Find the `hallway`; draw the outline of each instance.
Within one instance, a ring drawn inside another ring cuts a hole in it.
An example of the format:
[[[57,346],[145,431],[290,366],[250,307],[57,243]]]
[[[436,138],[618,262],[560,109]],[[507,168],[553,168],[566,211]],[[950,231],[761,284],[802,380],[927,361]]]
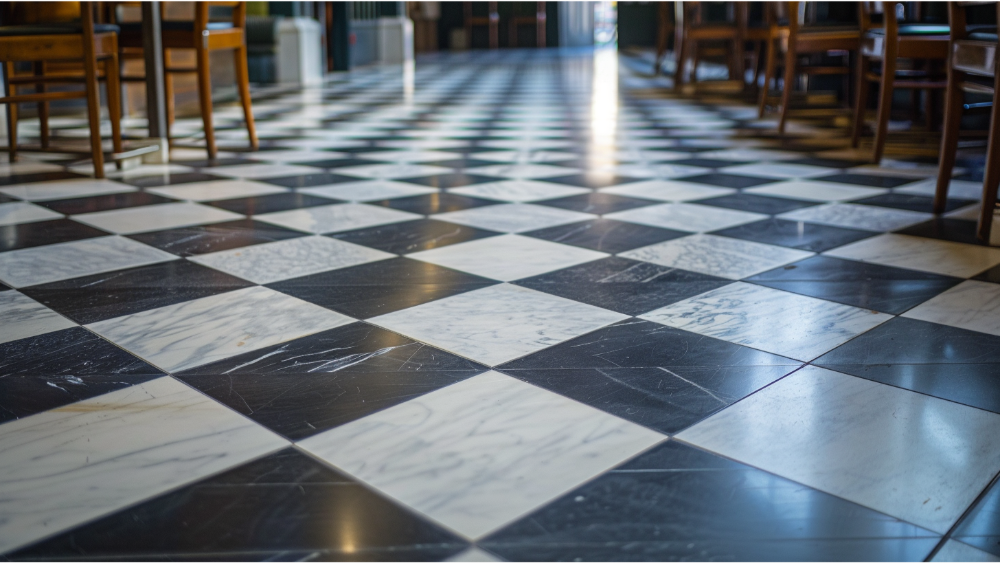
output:
[[[1000,251],[974,239],[981,179],[972,168],[957,170],[945,217],[930,214],[937,163],[886,159],[880,168],[851,159],[844,131],[796,121],[784,141],[733,97],[670,97],[644,61],[608,51],[548,49],[436,54],[419,59],[414,70],[374,66],[335,76],[322,89],[259,91],[254,104],[262,150],[249,153],[238,107],[216,109],[220,159],[206,162],[203,148],[175,148],[171,165],[141,167],[96,180],[61,155],[29,153],[0,167],[0,559],[195,560],[1000,560]],[[86,120],[61,119],[61,138],[86,136]],[[179,119],[174,132],[198,132],[198,119]]]

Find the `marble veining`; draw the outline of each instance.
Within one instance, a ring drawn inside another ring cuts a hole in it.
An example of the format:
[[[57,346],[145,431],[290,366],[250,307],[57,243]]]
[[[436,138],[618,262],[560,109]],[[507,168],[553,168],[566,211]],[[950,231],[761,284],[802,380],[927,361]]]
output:
[[[12,202],[8,203],[0,203],[0,227],[19,224],[57,219],[63,218],[63,215],[50,210],[43,207],[26,202]]]
[[[890,315],[741,282],[737,282],[638,316],[643,319],[686,330],[803,361],[810,361],[850,339],[891,319]]]
[[[1000,415],[817,367],[808,366],[677,435],[678,439],[913,523],[939,533],[946,532],[1000,469],[1000,449],[995,438],[1000,432]]]
[[[0,295],[0,343],[8,342],[77,326],[73,322],[32,299],[16,291],[2,291]]]
[[[931,219],[933,214],[866,205],[837,203],[832,203],[823,205],[798,209],[777,216],[783,219],[880,232],[891,231],[904,228]]]
[[[388,180],[368,180],[364,181],[339,183],[326,186],[319,186],[301,189],[297,192],[323,197],[354,202],[374,201],[432,193],[437,193],[436,189],[413,184]]]
[[[689,203],[665,203],[608,214],[606,218],[651,226],[691,232],[705,232],[727,228],[768,218],[768,215]]]
[[[906,312],[902,316],[1000,336],[1000,284],[971,280],[967,280]]]
[[[135,187],[109,180],[85,179],[71,179],[15,185],[0,187],[0,193],[9,196],[28,201],[43,201],[138,191]]]
[[[598,474],[667,438],[660,434],[496,372],[488,372],[299,442],[297,446],[345,471],[379,491],[471,539],[477,539],[569,491]]]
[[[521,179],[482,183],[458,188],[450,188],[448,192],[468,196],[510,202],[528,202],[558,198],[586,193],[591,190],[548,182]]]
[[[863,240],[824,252],[825,255],[842,258],[966,278],[971,277],[1000,263],[1000,249],[913,236],[889,233]]]
[[[737,280],[812,256],[811,252],[754,242],[706,234],[696,234],[659,243],[619,254],[619,256],[666,266]]]
[[[408,258],[439,265],[502,281],[511,281],[607,257],[607,253],[563,245],[538,239],[516,235],[501,235],[408,254]]]
[[[0,281],[17,288],[73,278],[178,259],[177,256],[130,239],[118,236],[107,236],[0,253]]]
[[[176,372],[350,323],[354,319],[264,287],[256,286],[89,324],[87,328],[165,371]]]
[[[353,203],[312,207],[264,214],[255,216],[257,220],[300,231],[320,234],[344,231],[420,219],[421,215],[378,206]]]
[[[195,182],[151,188],[147,188],[147,192],[171,198],[198,202],[246,197],[252,197],[287,192],[287,189],[270,184],[248,180],[214,180],[216,181]]]
[[[629,316],[509,284],[502,284],[465,293],[369,319],[368,322],[488,365],[497,365],[624,319]],[[442,323],[441,318],[449,319],[448,323]]]
[[[322,272],[395,257],[394,254],[323,236],[308,236],[288,240],[249,246],[191,257],[187,259],[259,284],[265,284]]]
[[[887,189],[839,184],[831,182],[788,180],[745,189],[745,193],[802,200],[823,202],[856,200],[888,193]],[[828,173],[830,169],[821,169]]]
[[[516,233],[592,219],[596,219],[595,215],[539,205],[523,203],[512,203],[487,206],[432,215],[433,219],[501,232]]]
[[[180,202],[176,203],[165,203],[81,214],[72,216],[73,220],[110,232],[120,234],[134,234],[175,228],[242,219],[243,215],[193,202]]]
[[[93,519],[287,446],[287,441],[170,377],[161,378],[0,425],[0,511],[0,552],[6,552]]]
[[[730,188],[724,188],[680,181],[650,180],[639,182],[634,182],[603,189],[600,192],[626,196],[630,196],[662,201],[683,201],[703,199],[722,196],[736,193],[737,190]]]

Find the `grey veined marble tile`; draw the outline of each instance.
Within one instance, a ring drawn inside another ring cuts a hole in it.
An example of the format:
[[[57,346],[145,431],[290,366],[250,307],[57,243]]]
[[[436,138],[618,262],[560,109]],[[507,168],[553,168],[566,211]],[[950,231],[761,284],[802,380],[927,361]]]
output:
[[[180,371],[350,323],[354,319],[264,287],[255,286],[94,323],[87,328],[164,370],[170,372]]]
[[[110,232],[121,234],[132,234],[241,219],[243,215],[192,202],[179,202],[149,205],[74,215],[73,220]]]
[[[430,218],[443,221],[500,232],[517,233],[593,219],[595,215],[545,206],[522,203],[508,203],[481,207],[433,215]]]
[[[369,319],[369,323],[377,325],[488,365],[496,365],[548,347],[629,317],[628,316],[563,298],[508,284],[502,284],[465,293]]]
[[[812,256],[811,252],[754,242],[713,235],[697,234],[648,246],[619,254],[622,257],[737,280]]]
[[[1000,263],[1000,249],[913,236],[894,234],[885,234],[849,244],[826,252],[828,256],[953,276],[970,278]]]
[[[23,287],[178,259],[177,256],[124,237],[110,236],[56,244],[0,253],[0,280],[14,287]]]
[[[965,281],[906,312],[902,316],[1000,336],[1000,284],[970,280]]]
[[[768,215],[689,203],[666,203],[622,211],[605,215],[607,218],[650,226],[692,232],[702,232],[718,230],[766,219]]]
[[[482,183],[448,190],[449,192],[462,195],[509,202],[530,202],[581,194],[591,192],[587,189],[541,181],[520,179]]]
[[[44,201],[138,191],[135,187],[109,180],[80,178],[76,179],[62,180],[15,185],[0,187],[0,193],[28,201]]]
[[[940,533],[945,533],[1000,470],[1000,415],[902,389],[811,366],[802,369],[679,434],[676,438]]]
[[[263,214],[255,216],[257,220],[300,231],[320,234],[344,231],[419,219],[423,216],[378,206],[355,203],[347,203],[313,207]]]
[[[161,378],[0,425],[0,536],[0,552],[6,552],[177,487],[198,480],[286,446],[287,441],[170,377]]]
[[[809,361],[836,347],[850,339],[892,318],[885,314],[741,282],[731,284],[644,314],[640,318],[777,354],[802,361]]]
[[[880,232],[898,230],[931,219],[933,214],[866,205],[839,203],[823,205],[798,209],[777,216],[783,219]]]
[[[372,487],[472,540],[477,539],[567,492],[586,481],[663,440],[667,437],[551,392],[491,371],[455,384],[299,442],[299,446],[365,482]]]
[[[0,343],[8,342],[77,326],[75,323],[28,297],[16,291],[2,291],[0,295]]]

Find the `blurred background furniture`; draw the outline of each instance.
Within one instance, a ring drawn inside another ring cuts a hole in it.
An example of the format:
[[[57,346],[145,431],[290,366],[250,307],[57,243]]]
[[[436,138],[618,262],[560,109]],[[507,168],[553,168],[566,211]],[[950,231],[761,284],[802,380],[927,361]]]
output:
[[[742,53],[742,34],[736,18],[736,10],[733,3],[706,4],[725,11],[722,19],[711,19],[706,16],[706,5],[698,1],[675,2],[675,24],[677,31],[677,37],[675,41],[675,55],[676,65],[674,81],[674,89],[680,89],[686,80],[687,61],[692,60],[691,83],[698,82],[697,73],[700,60],[704,57],[716,57],[725,60],[729,70],[729,80],[738,78]]]
[[[473,2],[464,2],[464,22],[466,42],[471,45],[472,31],[473,27],[478,26],[487,26],[489,35],[489,49],[497,49],[499,45],[499,15],[497,2],[488,2],[488,12],[486,16],[477,16],[473,14]]]
[[[542,1],[536,3],[536,9],[534,15],[520,15],[515,12],[511,17],[508,23],[509,42],[508,46],[515,49],[518,45],[518,27],[522,25],[535,25],[536,47],[543,48],[546,46],[546,3]],[[513,6],[516,10],[517,5]]]
[[[656,49],[653,68],[653,74],[658,75],[662,70],[662,64],[667,51],[670,36],[675,33],[674,19],[671,14],[674,8],[674,2],[658,2],[657,11],[657,26]]]

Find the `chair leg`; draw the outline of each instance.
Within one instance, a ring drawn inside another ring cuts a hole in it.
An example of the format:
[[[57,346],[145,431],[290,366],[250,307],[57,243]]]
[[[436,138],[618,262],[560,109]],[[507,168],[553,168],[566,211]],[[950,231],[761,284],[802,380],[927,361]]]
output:
[[[115,153],[121,153],[123,150],[121,126],[122,109],[121,90],[121,85],[119,73],[119,63],[117,50],[114,50],[109,58],[105,60],[105,72],[109,118],[111,122],[113,149]],[[116,163],[120,170],[121,165],[120,161]]]
[[[779,134],[783,135],[785,132],[791,99],[794,88],[796,64],[796,52],[793,45],[789,44],[785,59],[784,80],[781,107],[778,128]]]
[[[771,84],[775,74],[776,59],[777,55],[775,42],[770,41],[766,47],[767,51],[764,77],[764,81],[759,95],[758,112],[758,117],[763,119],[766,109],[767,100],[770,92]]]
[[[49,103],[41,100],[38,104],[38,110],[40,134],[40,144],[43,149],[48,149],[50,138],[49,123]],[[37,76],[44,76],[45,70],[45,61],[39,61],[34,63],[34,74]],[[43,94],[47,89],[45,83],[37,83],[35,89],[36,93]]]
[[[100,125],[100,93],[98,81],[97,62],[93,56],[86,56],[84,60],[85,88],[91,141],[91,149],[96,179],[105,177],[103,152]]]
[[[165,71],[164,74],[164,90],[166,117],[167,131],[164,133],[169,142],[170,136],[170,130],[175,119],[174,79],[172,73]]]
[[[963,76],[954,71],[949,71],[948,83],[945,98],[945,110],[941,146],[939,153],[939,167],[936,188],[933,205],[933,212],[939,214],[945,211],[947,195],[955,163],[962,115],[962,108],[963,94],[958,85]]]
[[[674,90],[680,90],[684,81],[684,73],[686,65],[687,52],[688,48],[687,42],[682,36],[682,32],[678,30],[677,39],[675,43],[675,55],[676,65],[674,79]]]
[[[868,58],[859,53],[857,58],[856,75],[856,90],[854,114],[854,121],[852,129],[852,134],[851,147],[856,148],[859,146],[861,133],[864,127],[869,88],[869,81],[866,76],[867,72],[867,68],[870,63]]]
[[[662,62],[667,49],[668,37],[668,26],[661,21],[658,30],[656,52],[653,68],[653,76],[659,75],[661,71]]]
[[[196,49],[197,59],[197,74],[199,90],[199,99],[207,149],[209,159],[215,159],[217,155],[217,150],[212,119],[211,79],[209,68],[209,50],[200,48]]]
[[[7,107],[8,146],[9,162],[15,162],[17,157],[17,114],[18,108],[16,102],[8,102]],[[15,94],[17,87],[10,84],[10,78],[14,73],[13,62],[6,62],[3,66],[5,97],[9,97]]]
[[[766,42],[755,43],[754,50],[753,65],[754,63],[753,72],[753,87],[756,88],[759,86],[759,80],[761,68],[761,57],[764,53],[764,50],[767,49]]]
[[[882,63],[882,74],[880,82],[879,101],[877,112],[877,120],[872,158],[873,163],[878,164],[881,160],[884,150],[888,129],[889,118],[891,113],[896,65],[896,51],[892,45],[887,45]]]
[[[997,104],[1000,103],[1000,91],[995,91],[993,98],[993,110],[991,114],[984,180],[982,201],[977,231],[978,239],[989,244],[992,222],[997,203],[998,191],[1000,187],[1000,112],[997,108]]]
[[[252,109],[249,82],[247,54],[246,47],[241,47],[234,50],[234,58],[236,79],[241,102],[243,108],[251,149],[257,150],[259,146]]]

